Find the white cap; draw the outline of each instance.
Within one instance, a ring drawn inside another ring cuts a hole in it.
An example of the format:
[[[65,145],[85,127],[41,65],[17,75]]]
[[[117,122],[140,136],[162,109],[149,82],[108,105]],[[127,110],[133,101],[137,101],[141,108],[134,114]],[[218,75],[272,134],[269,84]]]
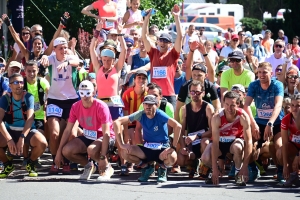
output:
[[[87,81],[89,80],[85,80],[81,82],[78,88],[78,90],[90,90],[94,91],[94,87],[92,83],[93,82]]]
[[[260,39],[258,35],[253,35],[253,38],[252,36],[253,41],[260,41]]]
[[[53,46],[55,47],[56,46],[62,44],[67,44],[67,43],[66,39],[62,37],[59,37],[55,39],[54,42]]]

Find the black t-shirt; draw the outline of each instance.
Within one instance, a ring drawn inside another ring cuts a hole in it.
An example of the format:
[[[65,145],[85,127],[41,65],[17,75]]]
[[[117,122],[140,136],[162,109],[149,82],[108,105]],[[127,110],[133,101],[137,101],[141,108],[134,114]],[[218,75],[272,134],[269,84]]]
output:
[[[242,50],[244,50],[245,48],[245,51],[248,47],[248,44],[244,43],[245,44],[239,44],[237,47]]]
[[[205,96],[204,94],[203,100],[210,103],[215,100],[219,98],[218,97],[217,89],[214,84],[210,82],[207,80],[206,79],[204,83],[205,91]],[[181,86],[178,96],[178,101],[185,103],[187,98],[188,98],[188,102],[191,102],[191,100],[189,92],[189,86],[192,81],[193,80],[190,80],[185,83],[185,84]]]

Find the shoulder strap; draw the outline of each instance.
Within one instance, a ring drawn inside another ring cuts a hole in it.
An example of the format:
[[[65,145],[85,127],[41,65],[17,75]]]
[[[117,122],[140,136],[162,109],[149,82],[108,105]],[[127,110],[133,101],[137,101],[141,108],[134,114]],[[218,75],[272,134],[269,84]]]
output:
[[[40,105],[41,106],[45,105],[44,104],[44,90],[41,85],[41,79],[39,76],[37,79],[38,94]]]
[[[22,99],[21,106],[23,117],[24,120],[27,120],[27,107],[25,99],[26,93],[27,95],[27,91],[23,91],[23,95]]]
[[[24,79],[24,83],[23,90],[28,91],[27,83],[26,76]]]
[[[163,98],[161,100],[160,109],[164,112],[165,112],[167,103],[167,99]]]

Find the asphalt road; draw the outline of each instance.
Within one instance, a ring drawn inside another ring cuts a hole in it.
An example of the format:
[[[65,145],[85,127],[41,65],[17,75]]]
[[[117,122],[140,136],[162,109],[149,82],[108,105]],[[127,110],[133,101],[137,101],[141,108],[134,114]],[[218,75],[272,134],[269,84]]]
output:
[[[151,199],[182,199],[182,200],[202,198],[206,200],[225,199],[225,200],[234,199],[259,199],[286,200],[295,199],[299,199],[300,195],[300,188],[293,187],[291,188],[284,188],[279,185],[273,179],[274,169],[270,168],[268,172],[269,175],[261,177],[258,181],[253,184],[249,184],[245,187],[239,187],[235,186],[234,181],[230,180],[226,177],[221,178],[219,187],[205,184],[203,180],[193,179],[189,179],[186,171],[179,174],[174,174],[168,173],[168,182],[160,184],[156,183],[156,177],[150,178],[148,183],[140,183],[136,181],[141,172],[137,171],[132,172],[129,176],[125,177],[118,176],[119,168],[113,164],[115,172],[110,181],[102,182],[96,182],[97,174],[92,175],[91,180],[85,181],[79,181],[78,178],[82,171],[73,172],[73,175],[59,175],[51,176],[47,174],[51,164],[51,156],[47,153],[40,159],[43,167],[39,169],[39,177],[34,178],[28,177],[26,170],[20,170],[22,161],[18,159],[14,159],[16,170],[6,179],[0,181],[0,199],[44,199],[85,199],[89,198],[102,199],[116,199],[123,200],[140,199],[144,200]]]

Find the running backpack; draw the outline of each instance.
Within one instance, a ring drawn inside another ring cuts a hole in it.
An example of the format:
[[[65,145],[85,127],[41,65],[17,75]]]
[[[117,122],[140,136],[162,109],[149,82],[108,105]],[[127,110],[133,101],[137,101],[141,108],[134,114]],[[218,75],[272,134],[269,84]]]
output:
[[[37,77],[37,82],[38,94],[40,106],[43,106],[44,104],[44,94],[45,94],[44,90],[41,85],[40,80],[41,82],[41,78],[39,77]],[[27,81],[25,77],[24,79],[24,85],[23,89],[26,91],[28,91],[27,85]]]
[[[160,108],[159,109],[163,111],[164,112],[165,112],[167,103],[168,102],[166,98],[163,97],[161,100]]]
[[[9,124],[13,124],[14,120],[14,112],[18,110],[13,110],[13,105],[12,94],[10,93],[6,93],[5,96],[7,100],[8,103],[8,107],[5,113],[5,115],[3,119],[3,121],[7,122]],[[25,95],[28,93],[25,91],[24,90],[21,104],[21,108],[23,116],[23,120],[26,121],[27,119],[27,106],[25,100]],[[21,120],[20,118],[19,120]]]

